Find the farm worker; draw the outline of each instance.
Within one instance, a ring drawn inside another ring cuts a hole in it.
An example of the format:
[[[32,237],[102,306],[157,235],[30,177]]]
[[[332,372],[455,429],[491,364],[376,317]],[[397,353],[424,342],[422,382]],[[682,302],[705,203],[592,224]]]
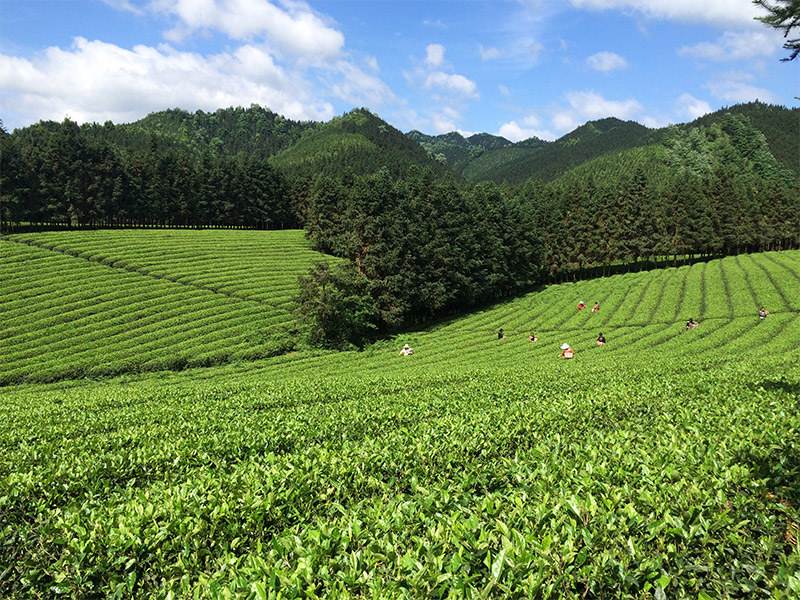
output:
[[[413,353],[413,349],[407,344],[405,344],[399,354],[401,356],[405,356],[412,355]]]
[[[566,343],[561,345],[562,353],[558,356],[566,359],[572,359],[574,356],[574,350]]]
[[[538,340],[538,339],[533,332],[530,333],[529,340],[530,342],[534,342]]]
[[[606,341],[602,333],[600,333],[598,338],[597,341],[597,345],[600,346],[605,344],[607,342]]]
[[[762,320],[766,318],[766,316],[770,315],[771,313],[765,309],[766,308],[762,306],[759,310],[759,316]]]
[[[594,313],[599,311],[599,303],[595,302],[594,306],[592,310],[593,314]]]
[[[585,308],[585,303],[582,301],[580,301],[578,305],[578,310],[583,310],[581,309]]]
[[[686,324],[686,329],[695,328],[699,326],[699,324],[695,322],[694,322],[692,318],[689,318]]]
[[[502,328],[498,330],[498,339],[502,339],[506,338]]]

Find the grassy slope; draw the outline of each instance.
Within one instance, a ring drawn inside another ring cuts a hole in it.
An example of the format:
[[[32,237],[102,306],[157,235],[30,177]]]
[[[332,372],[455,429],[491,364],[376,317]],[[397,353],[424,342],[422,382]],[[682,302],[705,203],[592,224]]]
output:
[[[309,352],[176,373],[135,374],[105,382],[80,381],[7,387],[0,408],[0,513],[11,519],[0,546],[0,564],[16,565],[0,586],[9,595],[31,591],[91,596],[90,590],[142,597],[213,595],[224,588],[243,597],[299,593],[346,597],[425,597],[442,594],[494,597],[743,597],[790,597],[800,589],[800,550],[789,542],[800,504],[798,451],[800,376],[800,251],[734,257],[672,269],[555,286],[352,353]],[[555,358],[565,340],[579,351],[572,362]],[[574,310],[578,300],[601,303],[600,313]],[[761,303],[774,313],[762,323],[754,314]],[[396,353],[406,340],[417,352],[402,359]],[[687,333],[682,324],[691,315],[702,325]],[[593,343],[600,330],[610,342],[602,348]],[[509,338],[495,339],[500,326]],[[540,341],[526,341],[532,329]]]
[[[293,327],[292,298],[297,293],[297,279],[323,256],[311,250],[301,231],[252,232],[234,231],[156,231],[136,230],[44,233],[13,235],[0,242],[4,286],[0,307],[4,313],[1,382],[41,381],[210,365],[238,359],[252,359],[284,352],[292,345],[285,332]]]

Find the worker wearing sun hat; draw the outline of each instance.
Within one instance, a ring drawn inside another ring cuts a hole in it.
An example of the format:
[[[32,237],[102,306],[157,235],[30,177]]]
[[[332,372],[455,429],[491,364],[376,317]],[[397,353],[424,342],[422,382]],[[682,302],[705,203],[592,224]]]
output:
[[[574,350],[566,343],[561,345],[562,353],[558,356],[567,359],[572,359],[574,356]]]

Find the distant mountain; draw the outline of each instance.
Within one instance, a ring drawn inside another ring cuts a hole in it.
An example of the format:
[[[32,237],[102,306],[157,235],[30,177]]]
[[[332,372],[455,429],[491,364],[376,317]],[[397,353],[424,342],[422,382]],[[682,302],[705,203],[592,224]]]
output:
[[[500,184],[519,185],[529,180],[552,181],[572,169],[602,156],[661,143],[670,128],[650,129],[640,124],[611,117],[588,122],[551,143],[534,137],[514,144],[504,137],[481,133],[466,137],[457,132],[431,136],[415,130],[404,134],[366,109],[357,109],[325,123],[290,120],[258,105],[239,107],[192,113],[178,108],[155,112],[131,124],[85,124],[79,128],[87,140],[107,143],[121,151],[134,153],[175,151],[192,155],[236,156],[242,154],[257,160],[268,159],[289,176],[308,178],[318,174],[336,175],[373,173],[385,166],[396,176],[403,175],[411,165],[429,168],[439,175],[449,170],[469,182],[491,181]],[[773,156],[796,176],[800,178],[800,110],[754,102],[727,107],[676,127],[685,130],[706,127],[722,122],[728,114],[746,117],[752,127],[762,133]],[[18,133],[21,139],[27,135],[26,128]],[[42,123],[43,128],[57,125]]]
[[[578,165],[603,154],[645,145],[650,141],[652,131],[639,124],[614,118],[590,122],[554,142],[546,142],[534,137],[514,144],[504,138],[487,134],[476,134],[466,139],[455,132],[433,137],[413,131],[406,134],[435,155],[443,157],[452,170],[472,183],[485,180],[515,185],[532,178],[550,180]]]
[[[651,129],[637,123],[611,117],[588,122],[553,142],[546,142],[534,137],[514,144],[503,138],[486,134],[478,134],[465,138],[456,132],[431,137],[414,130],[406,135],[420,144],[441,161],[445,161],[452,170],[470,182],[491,181],[502,184],[519,185],[530,179],[550,181],[578,166],[602,156],[660,143],[668,129]],[[679,127],[686,129],[704,127],[721,122],[728,113],[746,116],[753,127],[764,134],[771,152],[780,163],[800,177],[800,110],[754,102],[722,109]]]
[[[466,168],[486,151],[509,147],[513,143],[505,138],[484,133],[474,134],[467,139],[457,132],[452,132],[435,136],[426,135],[414,129],[405,135],[418,143],[440,162],[444,162],[455,173],[461,175]]]
[[[294,177],[310,177],[314,175],[327,175],[339,177],[346,173],[361,174],[374,173],[386,166],[394,176],[404,175],[411,165],[431,168],[435,173],[442,174],[447,171],[447,165],[435,158],[419,144],[366,109],[361,108],[305,131],[297,142],[277,153],[272,162]]]

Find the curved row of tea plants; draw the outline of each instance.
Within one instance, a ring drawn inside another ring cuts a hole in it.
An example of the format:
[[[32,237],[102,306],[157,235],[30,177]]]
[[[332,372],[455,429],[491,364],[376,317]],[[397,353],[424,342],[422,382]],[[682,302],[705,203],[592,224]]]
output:
[[[3,342],[0,384],[29,381],[46,381],[129,372],[176,369],[270,356],[292,348],[294,341],[284,333],[294,325],[290,299],[297,291],[297,280],[321,255],[310,251],[300,232],[272,232],[188,231],[173,236],[168,232],[138,231],[98,231],[18,235],[0,240],[0,276],[3,281],[0,309],[3,313],[2,334]],[[244,238],[233,243],[231,233],[242,233]]]

